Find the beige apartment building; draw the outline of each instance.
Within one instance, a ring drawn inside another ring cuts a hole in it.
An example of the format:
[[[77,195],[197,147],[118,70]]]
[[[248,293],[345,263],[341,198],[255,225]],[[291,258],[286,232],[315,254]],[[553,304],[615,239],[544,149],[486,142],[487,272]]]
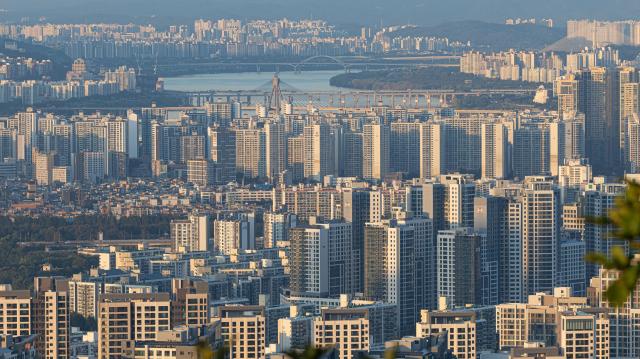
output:
[[[527,349],[537,346],[547,348],[557,347],[560,355],[566,359],[588,358],[601,359],[610,358],[610,320],[606,309],[588,307],[586,297],[573,297],[570,288],[555,288],[553,295],[543,293],[529,296],[529,303],[515,303],[501,304],[496,307],[496,328],[498,336],[498,349],[502,351]]]
[[[252,358],[257,359],[265,357],[266,341],[266,316],[264,307],[260,306],[226,306],[221,308],[219,313],[222,337],[224,341],[229,347],[231,359],[235,359]]]
[[[170,330],[171,306],[170,298],[168,293],[143,293],[138,294],[108,294],[101,297],[99,305],[98,328],[98,354],[100,358],[132,357],[135,341],[155,340],[160,332]]]
[[[0,291],[0,334],[5,336],[10,335],[16,337],[26,337],[31,335],[32,326],[31,325],[31,293],[27,290],[13,290],[6,288],[10,290]]]
[[[11,290],[10,286],[4,286],[0,292],[0,335],[10,335],[16,337],[25,338],[33,335],[37,335],[35,343],[37,352],[41,358],[48,359],[69,358],[70,332],[69,304],[67,292],[50,290],[47,285],[39,288],[37,283],[36,295],[32,296],[29,290]]]
[[[476,315],[473,311],[463,311],[459,312],[453,311],[442,311],[432,312],[428,310],[421,310],[421,321],[416,324],[416,336],[422,338],[446,332],[448,335],[448,347],[456,358],[461,359],[475,359],[477,354]]]
[[[596,312],[587,312],[587,310],[575,312],[570,311],[560,313],[558,325],[558,345],[566,359],[590,358],[599,359],[606,359],[610,358],[610,352],[609,348],[610,340],[609,319],[604,311]]]
[[[338,353],[339,359],[349,359],[357,357],[357,353],[367,353],[370,348],[370,343],[369,320],[361,317],[354,317],[348,313],[340,312],[342,311],[323,310],[320,317],[314,318],[312,336],[314,346],[320,348],[328,348],[333,347]]]
[[[70,358],[70,313],[69,308],[68,285],[67,281],[61,278],[53,277],[36,277],[34,280],[34,293],[32,301],[32,334],[37,335],[35,343],[36,345],[36,350],[43,359],[61,359]]]

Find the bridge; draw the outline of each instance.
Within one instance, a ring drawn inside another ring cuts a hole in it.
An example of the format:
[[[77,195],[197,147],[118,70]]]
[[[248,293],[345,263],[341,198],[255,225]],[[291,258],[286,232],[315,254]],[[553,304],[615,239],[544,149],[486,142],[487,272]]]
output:
[[[399,68],[412,67],[416,68],[425,67],[459,67],[459,56],[449,55],[444,55],[440,56],[436,55],[405,57],[393,57],[375,58],[352,56],[341,57],[341,56],[318,55],[306,58],[298,62],[278,61],[271,62],[265,61],[235,62],[224,62],[218,61],[169,64],[156,65],[159,70],[180,67],[194,68],[201,67],[236,68],[255,68],[258,73],[263,68],[274,68],[278,71],[286,69],[296,72],[300,72],[306,67],[318,67],[322,66],[341,67],[347,72],[355,68],[366,70],[372,68],[378,69],[383,68]]]
[[[533,96],[537,88],[521,88],[519,89],[478,89],[463,91],[450,89],[434,90],[388,90],[376,91],[362,90],[308,91],[281,89],[274,93],[272,89],[266,90],[227,90],[184,92],[174,94],[188,100],[190,105],[163,107],[171,111],[191,111],[204,109],[204,103],[218,101],[239,101],[246,110],[255,109],[256,104],[263,104],[273,111],[281,107],[281,101],[290,102],[296,110],[304,110],[308,104],[324,111],[345,110],[345,109],[362,110],[376,105],[380,103],[394,107],[399,106],[403,108],[429,108],[433,100],[437,100],[441,104],[451,104],[457,97],[466,96],[499,96],[512,95]],[[55,112],[96,111],[115,113],[123,113],[130,109],[140,109],[135,107],[127,107],[103,105],[104,106],[83,106],[75,107],[65,106],[46,108],[41,108],[45,111]]]
[[[322,108],[333,108],[337,105],[348,108],[357,108],[363,106],[370,107],[380,103],[392,106],[415,107],[428,107],[432,99],[438,98],[441,103],[452,103],[456,97],[465,96],[481,96],[485,95],[494,96],[515,95],[534,96],[536,88],[523,88],[521,89],[476,89],[467,91],[451,90],[384,90],[380,91],[358,90],[316,91],[294,91],[283,89],[279,90],[281,98],[295,106],[305,106],[309,104]],[[202,91],[185,93],[193,106],[200,106],[207,102],[221,101],[238,101],[245,107],[259,103],[268,105],[274,101],[272,91],[221,91]]]

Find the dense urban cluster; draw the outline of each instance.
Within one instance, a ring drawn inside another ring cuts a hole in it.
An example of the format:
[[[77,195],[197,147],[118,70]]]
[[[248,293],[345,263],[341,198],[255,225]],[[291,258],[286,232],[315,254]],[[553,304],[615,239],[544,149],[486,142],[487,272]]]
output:
[[[468,73],[489,78],[494,78],[505,80],[544,83],[553,83],[557,77],[593,67],[609,67],[621,65],[618,51],[610,48],[600,48],[592,50],[583,50],[577,53],[568,53],[564,61],[558,54],[515,51],[487,54],[480,52],[467,52],[461,57],[460,66],[460,72]]]
[[[231,359],[286,358],[309,347],[327,349],[326,358],[388,358],[384,351],[393,349],[395,358],[476,359],[559,358],[640,358],[640,288],[636,288],[621,308],[609,302],[605,293],[621,273],[584,261],[587,253],[636,255],[629,243],[617,240],[612,224],[602,222],[632,182],[640,182],[640,72],[629,63],[622,63],[615,48],[597,48],[567,55],[566,62],[557,54],[515,51],[494,54],[468,53],[461,58],[461,71],[500,79],[553,83],[554,107],[528,107],[523,110],[459,109],[447,104],[445,90],[440,101],[405,101],[396,107],[381,100],[366,105],[297,103],[282,95],[277,74],[263,103],[251,103],[250,96],[196,96],[191,106],[154,106],[108,111],[50,111],[37,108],[42,99],[111,94],[136,90],[139,73],[125,66],[92,75],[81,58],[74,62],[65,82],[0,80],[0,103],[7,92],[34,106],[0,118],[0,224],[21,229],[0,239],[45,258],[71,252],[95,264],[71,275],[58,275],[61,262],[39,262],[31,288],[0,282],[0,358],[203,358],[203,351],[222,351]],[[164,31],[142,25],[0,25],[0,34],[35,40],[87,59],[147,56],[177,57],[250,56],[272,53],[301,55],[399,51],[435,51],[469,46],[444,39],[394,36],[402,27],[362,31],[361,36],[347,37],[324,21],[197,20],[193,29],[175,25]],[[126,219],[140,228],[132,234],[113,228]],[[43,226],[61,218],[69,229]],[[18,84],[38,84],[31,91]]]
[[[393,33],[405,27],[387,27],[378,31],[365,26],[358,35],[351,35],[322,20],[304,20],[296,21],[284,19],[276,21],[259,20],[245,21],[230,19],[208,20],[195,20],[193,26],[181,25],[171,26],[165,30],[159,30],[152,26],[108,24],[90,24],[0,25],[0,35],[12,38],[33,40],[60,49],[72,58],[99,59],[155,58],[204,59],[220,56],[229,58],[274,56],[279,57],[293,56],[344,55],[387,52],[396,50],[427,51],[442,51],[465,47],[470,45],[443,37],[397,36]]]
[[[49,79],[33,79],[20,81],[14,80],[0,80],[0,104],[16,102],[27,105],[33,105],[48,101],[62,101],[76,98],[94,96],[106,96],[125,91],[132,91],[136,89],[136,73],[135,69],[122,66],[112,70],[108,70],[98,76],[87,71],[85,63],[81,58],[74,62],[71,70],[67,74],[67,80],[53,81]]]
[[[50,75],[52,71],[52,64],[50,60],[39,61],[31,58],[16,58],[0,55],[0,80],[15,80],[31,78],[39,78]]]
[[[588,20],[569,20],[567,23],[567,38],[582,38],[593,43],[593,47],[601,46],[604,44],[629,45],[640,45],[640,22],[636,20],[618,21],[604,21]]]

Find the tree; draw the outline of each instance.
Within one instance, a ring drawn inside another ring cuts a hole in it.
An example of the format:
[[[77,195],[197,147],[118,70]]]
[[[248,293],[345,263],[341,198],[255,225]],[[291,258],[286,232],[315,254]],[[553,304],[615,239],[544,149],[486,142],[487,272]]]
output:
[[[72,328],[73,327],[78,327],[82,331],[97,331],[97,322],[95,318],[91,317],[85,317],[77,313],[71,313],[70,318]]]
[[[640,247],[640,183],[629,181],[625,194],[616,199],[615,205],[606,218],[589,218],[589,220],[601,225],[614,225],[613,237],[626,241],[631,249],[631,254],[626,254],[624,249],[619,246],[612,247],[610,257],[603,253],[591,253],[587,254],[587,260],[601,265],[606,269],[619,271],[620,275],[607,289],[604,295],[610,303],[616,306],[622,306],[637,285],[640,274],[640,261],[634,259],[634,254]]]

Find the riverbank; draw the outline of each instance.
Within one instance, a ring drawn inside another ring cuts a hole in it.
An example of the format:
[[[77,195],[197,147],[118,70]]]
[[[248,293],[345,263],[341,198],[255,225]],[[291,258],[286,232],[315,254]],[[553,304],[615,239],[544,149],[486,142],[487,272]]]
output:
[[[47,101],[39,103],[35,105],[29,105],[16,102],[10,103],[3,103],[0,107],[0,116],[10,116],[18,112],[25,111],[28,107],[33,107],[56,113],[74,113],[81,108],[87,111],[96,110],[107,110],[105,112],[115,111],[115,109],[119,109],[149,107],[154,104],[160,107],[167,106],[182,106],[188,104],[186,97],[182,93],[169,91],[164,92],[148,91],[137,91],[133,92],[122,92],[117,94],[106,96],[94,96],[75,98],[64,101]]]

